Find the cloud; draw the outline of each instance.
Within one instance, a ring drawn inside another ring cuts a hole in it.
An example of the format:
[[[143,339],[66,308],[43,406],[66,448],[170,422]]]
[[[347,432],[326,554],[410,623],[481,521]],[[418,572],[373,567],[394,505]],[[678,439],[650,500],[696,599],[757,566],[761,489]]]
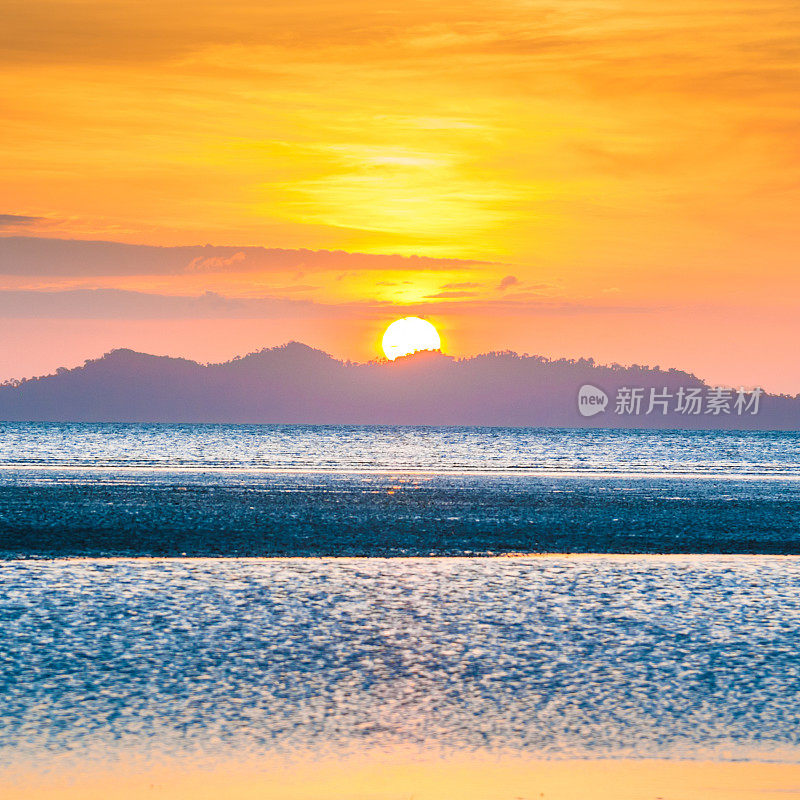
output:
[[[497,287],[499,290],[503,291],[512,286],[516,285],[520,282],[517,277],[513,275],[507,275],[501,279]]]
[[[306,301],[271,297],[249,298],[229,298],[211,291],[197,296],[157,294],[114,289],[78,289],[62,291],[0,291],[0,318],[95,319],[172,319],[277,318],[324,315],[331,316],[336,314],[334,308]]]
[[[23,227],[36,225],[46,221],[44,217],[29,216],[10,214],[0,214],[0,229],[9,228]]]
[[[186,269],[187,272],[219,272],[237,268],[237,265],[246,260],[245,252],[239,251],[228,257],[217,256],[213,257],[197,257],[191,260]]]
[[[425,296],[430,299],[452,299],[474,297],[476,292],[468,291],[443,291],[433,294]]]
[[[481,261],[413,256],[355,253],[340,251],[222,246],[191,246],[165,247],[129,244],[117,242],[29,237],[0,237],[0,274],[34,276],[74,276],[173,275],[221,272],[275,272],[300,269],[310,272],[349,270],[358,272],[374,270],[415,271],[443,271],[468,269],[490,263]]]
[[[527,314],[641,313],[656,310],[652,307],[630,306],[606,306],[601,304],[577,303],[538,297],[491,300],[464,297],[470,293],[442,292],[421,303],[401,304],[374,300],[334,303],[270,296],[239,298],[208,292],[198,295],[173,295],[104,288],[47,291],[31,290],[14,290],[0,291],[0,319],[251,319],[299,319],[322,318],[365,319],[384,318],[388,315],[424,315],[434,313],[467,316],[486,313],[500,315]]]

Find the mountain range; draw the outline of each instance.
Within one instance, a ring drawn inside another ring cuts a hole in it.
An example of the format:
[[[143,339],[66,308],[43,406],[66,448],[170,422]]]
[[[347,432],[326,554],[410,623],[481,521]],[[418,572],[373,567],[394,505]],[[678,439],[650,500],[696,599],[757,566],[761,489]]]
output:
[[[458,360],[437,352],[421,352],[389,362],[377,361],[361,364],[341,361],[298,342],[277,346],[221,363],[204,365],[187,359],[150,355],[120,348],[73,369],[60,369],[54,374],[0,385],[0,419],[10,421],[274,423],[341,424],[524,426],[725,429],[800,429],[800,398],[714,388],[689,372],[653,367],[595,364],[591,359],[557,360],[500,351]],[[579,406],[579,394],[583,399],[583,414]]]

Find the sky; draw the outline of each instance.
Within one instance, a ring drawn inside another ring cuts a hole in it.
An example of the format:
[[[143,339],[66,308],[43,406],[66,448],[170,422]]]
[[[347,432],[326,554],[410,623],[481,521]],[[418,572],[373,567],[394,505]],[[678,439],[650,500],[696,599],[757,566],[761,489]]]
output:
[[[800,335],[800,6],[796,0],[544,0],[357,2],[228,2],[160,0],[0,0],[0,380],[40,374],[122,347],[212,361],[297,339],[341,358],[365,361],[379,356],[381,332],[395,318],[417,313],[438,325],[445,351],[458,356],[500,350],[687,369],[714,383],[800,393],[800,367],[795,343]]]

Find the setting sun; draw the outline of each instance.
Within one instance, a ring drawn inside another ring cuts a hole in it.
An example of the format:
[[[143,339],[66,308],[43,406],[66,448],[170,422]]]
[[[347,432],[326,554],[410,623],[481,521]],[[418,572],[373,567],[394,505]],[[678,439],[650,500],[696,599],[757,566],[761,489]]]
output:
[[[389,325],[384,334],[382,341],[382,346],[386,357],[390,360],[419,351],[432,350],[440,350],[441,342],[437,329],[429,322],[419,317],[406,317],[397,320]]]

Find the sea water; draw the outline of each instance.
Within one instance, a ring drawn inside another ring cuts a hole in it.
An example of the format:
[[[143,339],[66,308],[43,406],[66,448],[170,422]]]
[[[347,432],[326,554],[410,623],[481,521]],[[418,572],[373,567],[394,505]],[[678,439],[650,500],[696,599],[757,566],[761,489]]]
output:
[[[6,557],[105,556],[368,556],[480,555],[521,552],[720,553],[800,554],[800,434],[764,432],[683,432],[517,429],[176,425],[5,424],[0,429],[0,554]]]
[[[0,430],[0,688],[0,762],[43,764],[60,759],[199,757],[209,760],[299,752],[347,752],[408,747],[428,752],[515,752],[537,756],[611,756],[797,760],[800,753],[800,557],[800,439],[796,434],[434,429],[14,424]]]

